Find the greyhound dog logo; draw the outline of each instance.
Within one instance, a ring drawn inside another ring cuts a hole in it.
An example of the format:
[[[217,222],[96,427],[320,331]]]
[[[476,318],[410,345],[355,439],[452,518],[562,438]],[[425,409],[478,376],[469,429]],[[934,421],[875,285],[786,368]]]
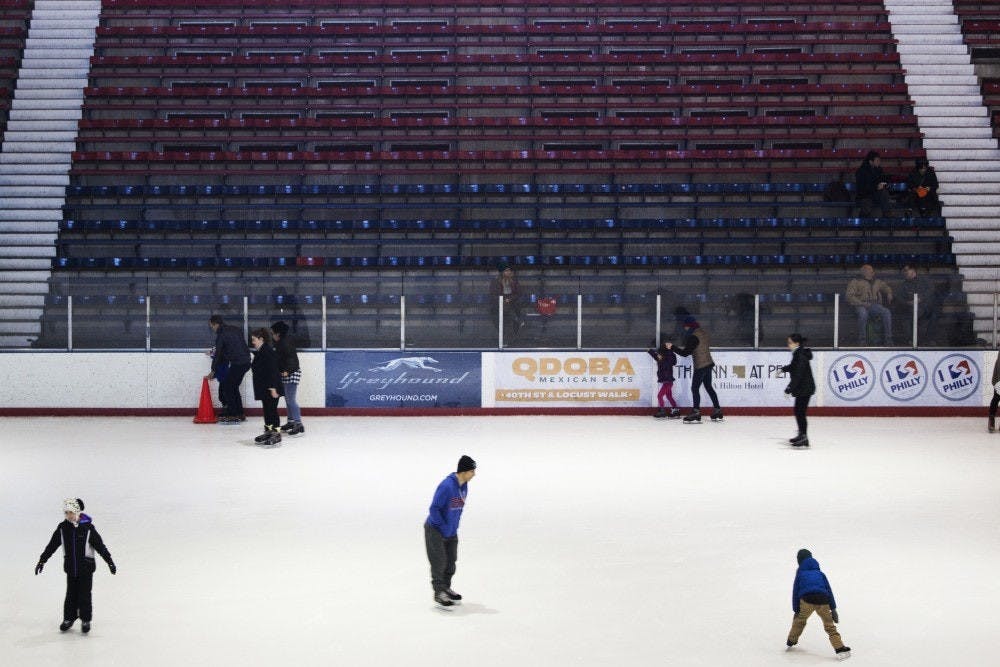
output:
[[[418,357],[406,357],[393,359],[368,370],[375,372],[392,372],[404,367],[411,369],[427,370],[439,373],[443,370],[427,365],[439,363],[434,358],[426,356]]]

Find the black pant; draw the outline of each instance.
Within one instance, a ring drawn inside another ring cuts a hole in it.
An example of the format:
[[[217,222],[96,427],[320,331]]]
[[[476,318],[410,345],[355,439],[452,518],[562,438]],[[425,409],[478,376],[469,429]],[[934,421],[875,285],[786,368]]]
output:
[[[261,399],[262,403],[265,427],[269,427],[278,428],[280,422],[278,408],[279,399],[272,396],[268,393]]]
[[[701,400],[699,387],[703,385],[714,407],[719,410],[720,406],[717,395],[712,385],[712,372],[714,364],[694,370],[692,377],[691,389],[693,405],[693,409],[699,409]]]
[[[997,414],[998,406],[1000,406],[1000,395],[995,390],[989,406],[989,415],[994,416]]]
[[[67,573],[67,583],[63,617],[64,621],[71,621],[79,618],[85,622],[90,622],[92,617],[92,588],[93,572],[84,566],[77,577]]]
[[[425,523],[424,527],[426,552],[430,563],[432,587],[435,593],[451,588],[452,578],[456,570],[458,543],[458,537],[445,538],[434,526]]]
[[[240,391],[240,386],[243,378],[250,368],[250,364],[233,364],[219,384],[219,398],[225,409],[224,411],[226,416],[242,416],[244,411]]]
[[[807,435],[807,424],[806,413],[811,396],[809,395],[795,397],[794,408],[794,413],[798,428],[799,435]]]

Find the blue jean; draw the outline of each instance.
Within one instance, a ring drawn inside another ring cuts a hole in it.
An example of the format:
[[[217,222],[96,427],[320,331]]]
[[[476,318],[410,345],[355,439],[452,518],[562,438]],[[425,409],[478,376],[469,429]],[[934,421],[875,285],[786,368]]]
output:
[[[869,316],[874,315],[878,317],[881,321],[883,332],[883,344],[889,346],[893,345],[892,336],[892,318],[891,311],[887,308],[879,304],[872,304],[868,306],[857,306],[856,309],[858,319],[859,341],[861,345],[872,344],[867,339],[867,327]]]
[[[301,413],[296,396],[298,383],[283,383],[284,393],[288,414],[288,421],[293,422],[301,422]]]

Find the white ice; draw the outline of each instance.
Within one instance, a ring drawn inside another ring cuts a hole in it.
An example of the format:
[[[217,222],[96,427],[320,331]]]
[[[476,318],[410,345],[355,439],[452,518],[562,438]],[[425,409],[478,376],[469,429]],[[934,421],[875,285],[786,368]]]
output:
[[[1000,435],[987,435],[984,418],[811,419],[812,449],[798,452],[782,444],[795,431],[792,418],[730,417],[722,424],[689,425],[641,417],[306,418],[307,434],[269,451],[248,444],[258,427],[197,425],[181,418],[4,418],[0,451],[0,663],[7,665],[474,665],[592,665],[767,666],[832,664],[835,656],[817,618],[811,619],[796,650],[785,652],[796,550],[809,547],[829,577],[838,601],[843,639],[854,649],[851,665],[996,665],[1000,550]],[[113,577],[101,561],[94,582],[94,620],[91,635],[58,632],[64,583],[60,550],[37,577],[32,567],[60,519],[63,497],[81,496],[120,568]],[[462,521],[456,588],[466,604],[449,613],[434,609],[421,528],[434,488],[465,452],[479,461]]]

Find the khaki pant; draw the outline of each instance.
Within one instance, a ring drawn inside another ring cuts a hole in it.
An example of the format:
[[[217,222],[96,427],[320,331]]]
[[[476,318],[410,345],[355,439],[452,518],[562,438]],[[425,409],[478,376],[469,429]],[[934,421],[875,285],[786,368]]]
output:
[[[788,637],[788,642],[796,643],[805,627],[809,616],[815,611],[823,622],[824,628],[828,635],[834,650],[842,648],[844,644],[833,620],[830,605],[815,605],[800,599],[800,611],[794,617]]]

